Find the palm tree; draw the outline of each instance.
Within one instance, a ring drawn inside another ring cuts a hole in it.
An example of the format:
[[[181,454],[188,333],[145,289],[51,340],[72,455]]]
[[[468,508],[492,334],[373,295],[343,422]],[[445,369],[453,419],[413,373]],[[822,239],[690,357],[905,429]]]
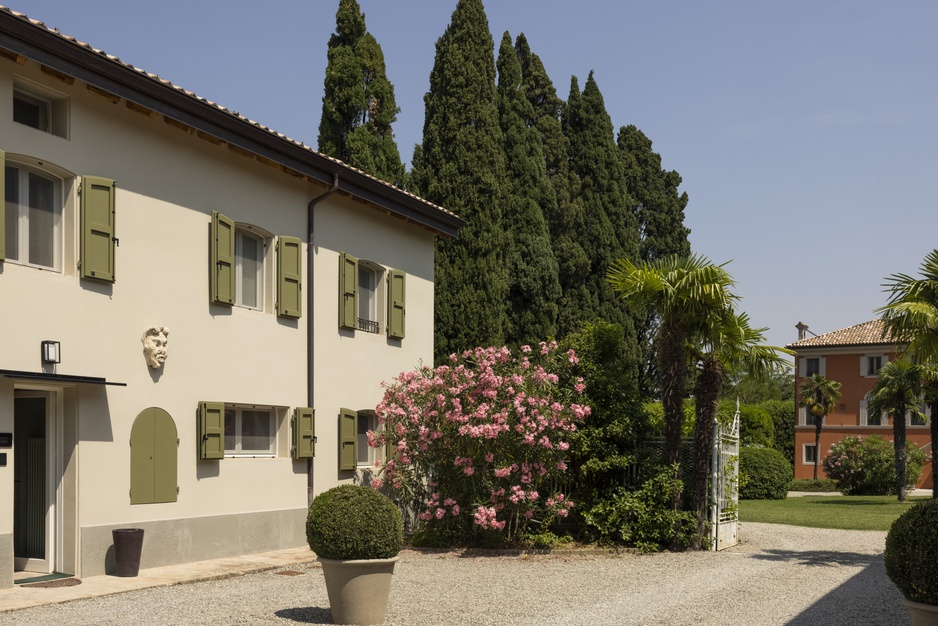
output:
[[[710,450],[720,397],[728,369],[741,367],[757,380],[761,380],[771,372],[790,366],[790,362],[781,355],[794,353],[784,348],[763,345],[765,328],[754,329],[750,327],[748,315],[727,309],[716,315],[711,316],[709,326],[702,335],[696,353],[700,369],[695,385],[695,417],[694,460],[692,484],[692,504],[697,520],[697,527],[694,547],[699,548],[706,530],[708,495]]]
[[[810,378],[804,379],[801,385],[799,405],[805,408],[815,419],[815,447],[814,480],[817,480],[820,454],[820,436],[824,419],[833,409],[836,404],[841,398],[840,383],[829,379],[819,374],[813,374]]]
[[[627,259],[621,259],[611,265],[606,277],[616,292],[644,310],[650,311],[657,316],[655,340],[660,382],[661,398],[664,411],[667,463],[672,466],[679,466],[682,425],[684,416],[683,401],[686,394],[686,369],[688,365],[688,340],[706,328],[710,317],[729,308],[736,297],[730,290],[735,282],[722,265],[715,265],[703,256],[691,255],[686,257],[670,256],[636,264]],[[674,510],[680,509],[680,492],[672,500]]]
[[[892,417],[894,442],[896,475],[896,485],[899,501],[903,503],[906,499],[905,489],[906,483],[906,413],[920,414],[919,404],[923,389],[923,372],[922,367],[904,359],[887,362],[880,370],[878,379],[871,392],[869,407],[872,412],[884,411]]]
[[[926,373],[926,378],[936,379],[938,363],[938,248],[925,257],[920,267],[921,278],[914,278],[901,273],[890,276],[883,285],[890,294],[887,305],[877,310],[884,322],[884,335],[908,342],[903,355],[916,364],[926,366],[933,374]],[[933,486],[933,498],[938,498],[938,465],[935,461],[935,448],[938,438],[938,390],[928,391],[938,385],[935,381],[926,384],[926,397],[931,409],[931,427]]]

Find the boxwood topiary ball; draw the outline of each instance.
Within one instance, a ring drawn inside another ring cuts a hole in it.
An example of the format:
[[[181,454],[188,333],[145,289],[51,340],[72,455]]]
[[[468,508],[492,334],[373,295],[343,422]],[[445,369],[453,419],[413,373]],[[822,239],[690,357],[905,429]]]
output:
[[[938,500],[932,499],[926,502],[912,506],[893,523],[887,535],[884,554],[885,569],[889,577],[907,599],[925,604],[938,605]]]
[[[343,485],[323,492],[314,499],[309,510],[306,529],[309,546],[319,557],[329,559],[379,559],[392,558],[398,554],[403,545],[403,525],[402,516],[396,505],[386,496],[371,487],[360,485]]]

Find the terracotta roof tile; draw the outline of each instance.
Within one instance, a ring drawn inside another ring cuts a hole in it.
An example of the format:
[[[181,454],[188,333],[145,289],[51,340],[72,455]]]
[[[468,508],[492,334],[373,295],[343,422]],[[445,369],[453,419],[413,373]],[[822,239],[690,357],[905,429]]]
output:
[[[875,319],[870,321],[811,337],[788,344],[787,348],[835,347],[869,345],[891,345],[896,342],[889,336],[883,337],[883,323],[881,319]]]

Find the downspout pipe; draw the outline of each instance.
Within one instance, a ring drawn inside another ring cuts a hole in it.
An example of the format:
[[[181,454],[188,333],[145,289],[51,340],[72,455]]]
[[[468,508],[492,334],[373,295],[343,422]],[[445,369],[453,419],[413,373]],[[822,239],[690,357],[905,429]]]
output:
[[[307,281],[308,285],[306,297],[307,321],[307,406],[314,409],[314,283],[314,210],[316,205],[336,193],[339,188],[339,175],[337,171],[333,176],[333,183],[330,189],[309,201],[307,209],[307,229],[308,233],[307,246]],[[307,462],[308,486],[308,507],[312,502],[314,495],[314,459],[308,458]]]

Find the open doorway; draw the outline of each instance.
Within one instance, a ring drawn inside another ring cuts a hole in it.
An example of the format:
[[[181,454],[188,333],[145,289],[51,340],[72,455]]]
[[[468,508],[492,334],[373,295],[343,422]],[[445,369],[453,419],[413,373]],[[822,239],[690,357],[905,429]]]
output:
[[[41,390],[16,389],[14,397],[14,571],[53,573],[56,566],[56,540],[58,532],[57,511],[58,457],[56,407],[57,394],[53,391]]]

